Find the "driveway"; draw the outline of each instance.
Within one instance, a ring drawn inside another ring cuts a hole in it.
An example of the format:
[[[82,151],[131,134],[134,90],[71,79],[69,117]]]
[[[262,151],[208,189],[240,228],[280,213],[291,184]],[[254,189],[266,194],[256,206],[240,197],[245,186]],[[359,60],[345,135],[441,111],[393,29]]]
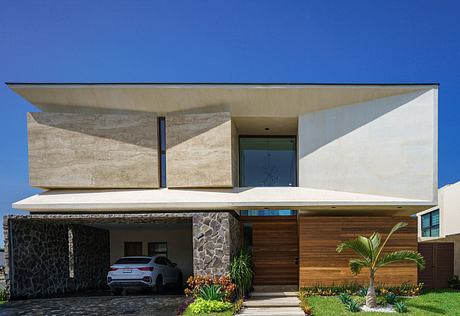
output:
[[[75,296],[58,298],[36,299],[13,301],[0,305],[0,315],[102,315],[153,315],[170,316],[175,315],[179,306],[184,300],[184,295],[137,295],[129,294],[126,296],[111,296],[106,293],[98,294]]]

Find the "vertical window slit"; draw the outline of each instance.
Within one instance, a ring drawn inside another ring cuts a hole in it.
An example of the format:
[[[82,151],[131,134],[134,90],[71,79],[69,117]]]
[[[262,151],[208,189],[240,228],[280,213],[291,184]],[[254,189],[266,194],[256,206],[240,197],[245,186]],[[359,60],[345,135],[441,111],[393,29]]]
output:
[[[159,165],[160,183],[160,187],[164,188],[167,186],[166,181],[166,134],[165,117],[159,117],[158,120],[158,131],[159,153]]]

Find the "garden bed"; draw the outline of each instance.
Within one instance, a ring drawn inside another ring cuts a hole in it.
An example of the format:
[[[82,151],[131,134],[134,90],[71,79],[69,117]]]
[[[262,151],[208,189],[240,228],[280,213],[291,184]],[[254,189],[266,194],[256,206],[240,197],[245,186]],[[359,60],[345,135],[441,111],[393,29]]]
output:
[[[418,316],[435,315],[460,315],[460,292],[455,290],[446,289],[444,290],[435,290],[423,291],[420,295],[412,297],[398,297],[398,300],[402,302],[406,305],[408,310],[404,315],[414,315]],[[345,306],[340,300],[338,296],[324,296],[312,295],[314,296],[303,297],[303,300],[307,300],[313,311],[313,315],[317,316],[342,315],[367,315],[372,316],[387,315],[398,315],[397,313],[363,312],[354,313],[347,310]],[[362,301],[362,297],[352,296],[358,301]]]

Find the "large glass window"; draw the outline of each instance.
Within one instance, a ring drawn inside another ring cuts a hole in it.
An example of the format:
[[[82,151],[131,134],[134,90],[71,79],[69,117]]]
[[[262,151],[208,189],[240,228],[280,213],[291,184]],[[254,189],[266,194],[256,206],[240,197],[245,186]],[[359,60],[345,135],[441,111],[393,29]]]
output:
[[[245,137],[240,137],[239,147],[240,153],[240,186],[297,186],[297,170],[296,141],[296,137],[254,137],[249,136]]]
[[[421,221],[422,237],[439,237],[439,210],[434,210],[434,211],[424,214],[421,217]]]

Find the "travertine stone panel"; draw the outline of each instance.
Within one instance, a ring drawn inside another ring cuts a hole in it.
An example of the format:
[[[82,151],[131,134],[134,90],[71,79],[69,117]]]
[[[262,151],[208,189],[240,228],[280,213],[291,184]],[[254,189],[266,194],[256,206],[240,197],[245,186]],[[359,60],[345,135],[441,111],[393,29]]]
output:
[[[29,152],[29,170],[30,184],[37,187],[52,188],[155,188],[159,187],[158,167],[158,155],[157,120],[155,114],[134,115],[130,114],[83,114],[61,113],[28,113]]]
[[[167,161],[166,165],[167,171],[167,183],[168,187],[233,187],[232,156],[232,129],[230,112],[220,112],[218,113],[210,113],[174,114],[166,116],[166,129]]]

